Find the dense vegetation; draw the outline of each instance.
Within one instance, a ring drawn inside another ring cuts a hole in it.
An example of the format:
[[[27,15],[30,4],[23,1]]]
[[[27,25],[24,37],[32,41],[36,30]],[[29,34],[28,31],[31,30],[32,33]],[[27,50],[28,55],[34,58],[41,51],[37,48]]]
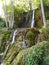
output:
[[[6,0],[0,0],[4,3],[3,4],[4,17],[1,17],[0,15],[0,65],[3,65],[1,64],[6,65],[49,65],[49,0],[28,0],[30,1],[26,0],[9,0],[11,1],[7,4]],[[32,23],[33,21],[33,25]]]

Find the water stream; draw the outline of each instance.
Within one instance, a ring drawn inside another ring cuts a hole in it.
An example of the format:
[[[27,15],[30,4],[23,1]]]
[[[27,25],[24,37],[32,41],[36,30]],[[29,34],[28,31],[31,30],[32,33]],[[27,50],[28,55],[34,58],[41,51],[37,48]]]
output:
[[[1,59],[0,61],[0,65],[4,65],[3,61]],[[0,56],[2,56],[3,58],[4,52],[2,52],[1,54],[0,52]]]
[[[15,38],[17,34],[17,29],[16,29],[13,34],[11,45],[12,44],[15,42]]]
[[[32,15],[31,27],[32,29],[34,26],[34,11],[35,13],[34,9]]]
[[[43,2],[43,0],[40,0],[41,7],[42,15],[44,27],[46,27],[46,23],[45,14]]]
[[[4,65],[3,61],[0,65]]]
[[[0,53],[0,56],[3,56],[4,54],[5,53]]]

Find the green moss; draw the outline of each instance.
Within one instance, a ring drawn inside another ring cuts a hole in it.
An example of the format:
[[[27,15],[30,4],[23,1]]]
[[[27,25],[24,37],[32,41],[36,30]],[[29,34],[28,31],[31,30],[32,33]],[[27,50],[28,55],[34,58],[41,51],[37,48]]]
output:
[[[6,65],[12,63],[12,62],[19,52],[21,49],[22,51],[22,47],[21,43],[16,43],[12,45],[10,45],[9,49],[8,49],[6,54],[4,58],[5,58],[5,63]]]
[[[20,35],[17,40],[17,41],[21,42],[22,40],[22,36]]]
[[[44,59],[43,64],[44,65],[49,65],[49,55],[43,58]]]
[[[30,46],[35,45],[36,41],[35,39],[36,37],[39,33],[39,31],[34,29],[30,29],[29,31],[28,29],[26,36],[25,34],[25,39],[29,40],[30,42]]]
[[[1,44],[0,47],[0,49],[1,47],[0,52],[3,52],[5,50],[6,44],[7,46],[10,40],[10,38],[11,30],[8,30],[4,32],[2,38]]]
[[[14,60],[11,65],[38,65],[42,64],[44,60],[43,61],[43,57],[47,56],[49,53],[49,42],[45,42],[47,41],[43,42],[42,42],[32,47],[22,51],[18,54]]]
[[[42,21],[41,11],[40,8],[36,10],[35,13],[35,27],[39,29],[41,28],[43,24]]]
[[[4,28],[5,20],[4,19],[0,17],[0,29]]]
[[[33,45],[35,44],[34,41],[35,36],[33,32],[29,31],[26,36],[27,39],[30,40],[30,44]]]
[[[40,35],[41,41],[49,41],[49,22],[47,22],[47,26],[45,27],[41,27],[43,28],[39,31],[41,32]]]

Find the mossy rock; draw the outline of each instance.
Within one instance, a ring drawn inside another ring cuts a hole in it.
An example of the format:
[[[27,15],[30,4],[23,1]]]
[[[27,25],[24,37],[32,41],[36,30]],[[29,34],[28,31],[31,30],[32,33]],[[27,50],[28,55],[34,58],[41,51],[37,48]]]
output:
[[[41,28],[43,24],[42,21],[41,10],[39,9],[38,8],[35,12],[35,27],[37,28]]]
[[[4,52],[6,45],[8,45],[8,44],[10,40],[10,38],[11,30],[6,30],[8,31],[3,32],[2,36],[2,40],[0,46],[0,52]]]
[[[24,40],[28,40],[29,42],[30,47],[31,46],[35,45],[36,41],[35,39],[38,35],[39,34],[39,30],[35,28],[23,28],[21,29],[21,28],[16,30],[18,30],[17,39],[17,41],[22,42],[22,38],[24,35]]]
[[[27,33],[24,35],[26,40],[29,40],[30,42],[30,46],[32,46],[36,44],[36,40],[35,40],[37,36],[39,33],[39,31],[38,30],[33,28],[34,29],[27,29]]]
[[[12,62],[19,52],[21,49],[22,51],[22,46],[21,42],[18,43],[10,44],[8,49],[4,57],[6,65],[7,64],[8,65],[9,63],[13,63]]]
[[[17,41],[21,42],[22,40],[22,36],[20,35],[17,40]]]
[[[49,55],[49,42],[44,41],[42,42],[41,42],[34,46],[25,50],[21,51],[20,52],[15,58],[11,64],[12,65],[39,65],[43,64],[43,60],[44,62],[43,57],[47,57],[45,56]],[[8,65],[6,63],[8,62],[6,61],[5,65]]]
[[[41,41],[49,41],[49,22],[45,23],[47,24],[46,27],[42,27],[40,30],[40,37]]]

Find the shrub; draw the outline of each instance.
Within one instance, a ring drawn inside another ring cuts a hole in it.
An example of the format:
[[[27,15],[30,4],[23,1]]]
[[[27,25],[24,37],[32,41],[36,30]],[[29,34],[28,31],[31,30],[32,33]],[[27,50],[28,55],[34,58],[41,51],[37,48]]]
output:
[[[43,65],[49,65],[49,56],[45,56],[47,57],[44,57]]]
[[[35,45],[36,41],[35,39],[38,34],[38,30],[32,29],[30,29],[25,36],[25,38],[29,40],[30,42],[30,46],[31,46]]]
[[[43,62],[43,57],[46,57],[49,53],[49,42],[43,41],[45,42],[42,42],[32,47],[22,51],[18,54],[14,60],[11,65],[41,65]]]

